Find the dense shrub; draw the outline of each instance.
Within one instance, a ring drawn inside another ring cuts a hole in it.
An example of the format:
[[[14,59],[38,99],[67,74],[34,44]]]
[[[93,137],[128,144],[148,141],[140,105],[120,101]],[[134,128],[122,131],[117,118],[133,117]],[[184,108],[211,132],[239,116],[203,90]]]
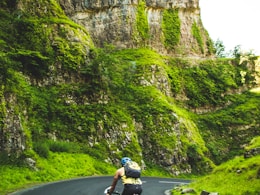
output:
[[[45,142],[36,142],[33,144],[33,148],[34,150],[40,157],[47,158],[49,157],[49,147],[47,143]]]
[[[80,148],[76,143],[72,143],[64,141],[48,141],[48,143],[50,151],[55,152],[61,152],[76,153],[80,152]]]

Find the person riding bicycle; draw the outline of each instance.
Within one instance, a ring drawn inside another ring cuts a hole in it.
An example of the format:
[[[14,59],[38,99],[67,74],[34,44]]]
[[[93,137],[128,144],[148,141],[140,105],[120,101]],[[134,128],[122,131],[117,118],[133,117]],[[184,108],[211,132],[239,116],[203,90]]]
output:
[[[124,167],[127,162],[132,161],[129,157],[124,157],[121,159],[121,163],[122,167],[117,170],[114,176],[112,184],[108,192],[107,191],[107,195],[111,195],[113,192],[116,186],[118,180],[121,178],[122,182],[124,185],[124,189],[122,193],[122,195],[141,195],[142,191],[142,182],[140,178],[136,178],[126,177],[125,173],[125,169]]]

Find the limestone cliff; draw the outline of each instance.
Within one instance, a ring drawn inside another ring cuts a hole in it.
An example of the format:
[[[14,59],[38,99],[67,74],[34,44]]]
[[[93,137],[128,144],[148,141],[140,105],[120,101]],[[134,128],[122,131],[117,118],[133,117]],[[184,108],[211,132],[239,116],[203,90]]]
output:
[[[203,56],[212,55],[211,41],[207,33],[202,24],[200,16],[199,0],[145,0],[147,1],[139,0],[74,0],[68,1],[64,0],[60,0],[60,4],[69,17],[77,23],[82,25],[87,29],[95,43],[99,46],[109,43],[121,48],[149,47],[163,54],[193,56]],[[175,43],[169,46],[169,42]],[[176,13],[175,18],[173,16],[175,11]]]
[[[213,165],[205,142],[190,114],[186,102],[191,100],[193,106],[210,105],[222,98],[228,89],[238,87],[250,81],[250,76],[243,78],[245,83],[241,83],[239,71],[243,68],[243,73],[251,74],[243,65],[234,67],[228,62],[219,62],[224,74],[215,69],[211,74],[217,74],[202,82],[207,75],[207,70],[193,69],[194,65],[200,65],[200,60],[196,60],[193,56],[204,57],[212,54],[212,44],[200,20],[199,2],[194,0],[172,1],[92,1],[73,0],[69,1],[44,0],[40,1],[29,0],[7,1],[0,2],[1,25],[0,38],[1,85],[0,92],[0,154],[6,157],[29,157],[41,153],[37,148],[44,150],[44,144],[52,142],[80,143],[84,151],[98,158],[104,159],[108,162],[119,163],[117,159],[124,155],[129,155],[141,161],[161,166],[174,174],[209,171]],[[176,97],[181,97],[185,109],[176,104]],[[200,88],[213,87],[212,93],[207,93]],[[175,56],[193,57],[191,61],[186,59],[174,58]],[[214,85],[218,78],[222,74],[221,85]],[[212,68],[216,67],[215,62],[204,62]],[[185,84],[184,75],[190,83]]]

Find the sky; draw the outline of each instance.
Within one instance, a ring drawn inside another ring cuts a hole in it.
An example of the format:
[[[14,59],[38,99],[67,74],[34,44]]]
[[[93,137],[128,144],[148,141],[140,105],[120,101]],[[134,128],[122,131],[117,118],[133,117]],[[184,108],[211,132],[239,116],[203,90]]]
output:
[[[231,50],[233,51],[236,46],[240,45],[242,51],[252,51],[256,55],[260,55],[260,0],[199,0],[201,10],[201,14],[202,22],[204,27],[208,32],[211,38],[214,42],[218,40],[222,41],[225,47],[226,52]]]

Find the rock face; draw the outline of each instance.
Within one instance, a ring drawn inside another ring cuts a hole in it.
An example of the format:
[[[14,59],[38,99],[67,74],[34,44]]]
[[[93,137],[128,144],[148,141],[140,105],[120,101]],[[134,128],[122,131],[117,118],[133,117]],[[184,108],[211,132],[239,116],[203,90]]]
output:
[[[15,113],[15,111],[14,107],[9,107],[11,108],[3,108],[4,110],[5,115],[3,117],[3,121],[4,125],[1,131],[0,132],[0,152],[5,151],[7,155],[11,155],[18,156],[26,149],[26,138],[25,133],[23,127],[21,123],[21,119],[18,113]],[[18,103],[15,96],[11,95],[9,96],[1,99],[0,103],[2,104],[6,104],[6,98],[9,102],[9,103],[14,105]]]
[[[144,1],[132,0],[74,0],[68,1],[64,0],[60,0],[60,3],[65,12],[77,23],[82,25],[87,29],[95,43],[99,46],[101,46],[107,43],[115,45],[120,48],[133,48],[146,46],[151,48],[160,53],[172,55],[201,56],[210,55],[210,50],[207,45],[210,39],[201,22],[200,15],[199,0],[148,0]],[[180,31],[177,35],[172,32],[168,35],[163,26],[163,22],[171,18],[163,13],[168,10],[176,10],[178,13],[178,18],[180,21]],[[170,39],[175,39],[176,36],[180,36],[178,43],[172,48],[167,47],[165,43],[166,36],[170,36]],[[200,33],[200,38],[196,37],[192,29],[193,25],[197,25]]]
[[[20,44],[22,49],[17,51],[18,62],[24,65],[21,69],[15,70],[15,79],[21,81],[21,85],[14,85],[11,92],[2,87],[0,91],[1,115],[0,122],[0,152],[4,152],[8,155],[21,153],[32,148],[32,142],[47,138],[60,140],[83,141],[91,147],[100,146],[99,153],[108,149],[115,160],[119,151],[134,151],[140,159],[150,159],[150,162],[164,166],[173,174],[189,173],[193,170],[211,169],[211,161],[206,157],[207,149],[195,124],[189,119],[175,112],[170,108],[166,110],[167,105],[161,104],[160,108],[156,108],[155,103],[158,96],[150,97],[144,87],[153,87],[167,97],[172,97],[171,86],[167,73],[163,67],[164,59],[154,60],[144,65],[139,65],[133,60],[122,70],[111,62],[109,57],[98,61],[91,67],[91,61],[95,58],[94,47],[112,44],[119,48],[150,48],[162,54],[190,57],[210,55],[209,38],[200,20],[200,13],[198,0],[161,1],[113,0],[84,0],[59,0],[62,10],[56,1],[47,1],[20,0],[15,7],[16,17],[21,19],[17,24],[17,44],[13,48]],[[129,93],[134,92],[145,98],[133,104],[133,109],[143,103],[144,107],[140,109],[140,115],[127,111],[124,104],[120,109],[114,106],[112,90],[117,86],[110,83],[110,73],[112,79],[124,82],[128,77],[130,83],[138,86],[138,90],[129,88]],[[146,55],[146,59],[158,53],[145,52],[135,54],[137,59]],[[68,20],[67,16],[78,24]],[[34,68],[35,63],[41,67]],[[126,55],[133,56],[133,49],[131,53]]]

